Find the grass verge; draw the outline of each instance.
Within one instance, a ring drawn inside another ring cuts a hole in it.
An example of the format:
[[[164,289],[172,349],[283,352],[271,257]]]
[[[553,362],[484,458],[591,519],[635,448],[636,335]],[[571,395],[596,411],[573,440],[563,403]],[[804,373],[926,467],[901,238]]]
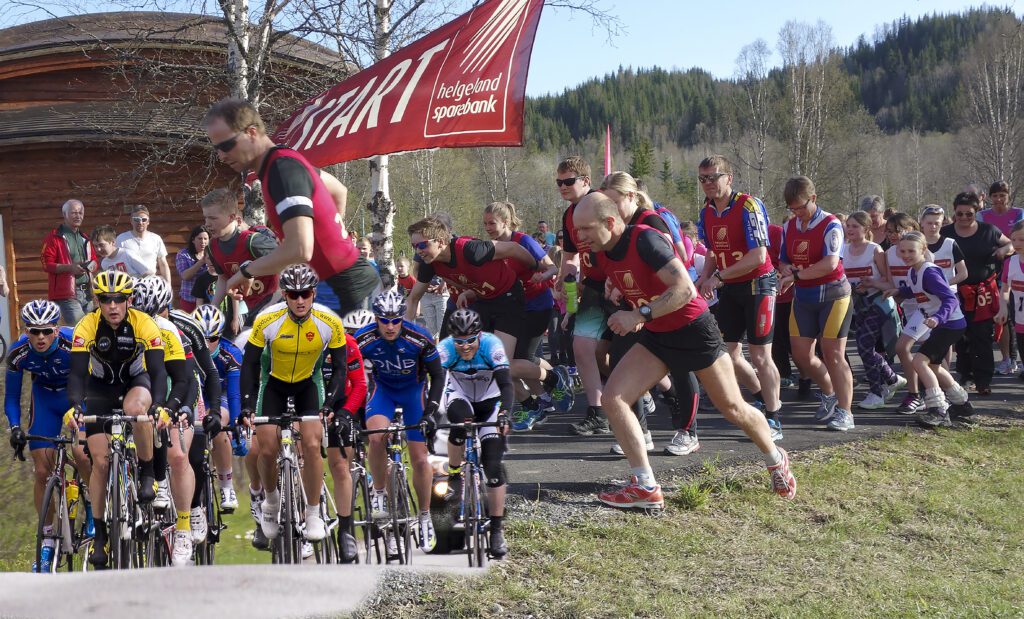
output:
[[[360,617],[477,617],[886,616],[1020,616],[1024,603],[1024,477],[1019,473],[1024,455],[1024,429],[1018,424],[1009,427],[933,433],[902,432],[878,439],[796,454],[793,459],[800,490],[794,502],[783,502],[767,491],[768,481],[762,467],[719,468],[710,462],[696,478],[680,480],[664,514],[657,518],[604,510],[567,525],[552,526],[536,519],[509,523],[513,556],[479,580],[447,580],[409,602],[366,609]]]

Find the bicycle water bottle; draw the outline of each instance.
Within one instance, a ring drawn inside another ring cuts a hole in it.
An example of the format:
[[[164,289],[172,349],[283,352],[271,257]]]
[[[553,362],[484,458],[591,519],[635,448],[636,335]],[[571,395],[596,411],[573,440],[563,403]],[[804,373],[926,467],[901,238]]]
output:
[[[565,294],[566,308],[566,312],[569,314],[576,314],[578,307],[578,289],[575,276],[570,274],[564,279],[563,288]]]
[[[65,490],[69,518],[72,522],[76,519],[78,506],[79,490],[77,483],[73,480],[69,480],[66,485]]]

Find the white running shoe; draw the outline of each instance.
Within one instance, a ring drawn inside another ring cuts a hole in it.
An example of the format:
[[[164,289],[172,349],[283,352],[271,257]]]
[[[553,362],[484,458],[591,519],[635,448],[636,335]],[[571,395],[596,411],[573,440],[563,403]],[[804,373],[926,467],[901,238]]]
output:
[[[157,509],[165,509],[169,507],[170,503],[170,493],[169,480],[165,479],[157,482],[157,489],[155,498],[153,502],[153,507]]]
[[[190,515],[191,536],[194,543],[201,543],[206,540],[208,532],[208,525],[205,510],[201,507],[191,508]]]
[[[669,444],[665,447],[664,452],[669,455],[684,456],[699,450],[700,446],[697,436],[688,433],[684,431],[677,431]]]
[[[220,488],[221,498],[221,503],[220,503],[222,511],[228,513],[232,513],[239,505],[236,493],[233,487],[229,486]]]
[[[893,398],[897,393],[905,388],[908,383],[907,378],[897,374],[895,383],[891,385],[887,385],[883,386],[883,397],[886,403]]]
[[[322,541],[326,536],[326,531],[324,522],[319,513],[319,507],[312,510],[307,508],[305,516],[305,527],[304,536],[306,540],[313,541]]]
[[[389,517],[389,512],[387,506],[387,492],[375,490],[371,490],[371,515],[373,519],[385,519]]]
[[[280,503],[272,503],[269,497],[263,501],[261,506],[262,516],[260,525],[264,535],[269,539],[275,539],[279,533],[279,524],[278,519],[281,506]]]
[[[172,559],[172,565],[176,567],[183,567],[191,564],[193,556],[193,545],[192,534],[188,531],[179,531],[174,532],[174,537]]]
[[[314,555],[314,549],[311,543],[305,540],[302,545],[301,553],[303,560],[308,559]]]
[[[644,434],[644,438],[645,446],[647,452],[653,452],[655,448],[652,435],[649,431]],[[611,453],[619,455],[624,455],[624,452],[618,442],[611,447]]]
[[[858,408],[868,410],[880,409],[886,405],[886,397],[878,395],[870,391],[867,396],[862,401],[858,403]],[[884,388],[888,391],[888,387]]]

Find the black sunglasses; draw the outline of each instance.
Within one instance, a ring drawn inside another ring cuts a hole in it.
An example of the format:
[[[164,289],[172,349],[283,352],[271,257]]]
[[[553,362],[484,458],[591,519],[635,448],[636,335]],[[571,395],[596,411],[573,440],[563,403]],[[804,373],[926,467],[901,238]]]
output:
[[[118,304],[127,302],[129,296],[122,294],[101,294],[96,296],[100,304],[107,304],[114,303]]]
[[[285,295],[289,300],[307,299],[311,297],[313,293],[313,289],[305,289],[307,290],[289,291],[285,291]]]
[[[726,176],[726,173],[711,173],[713,174],[698,175],[698,181],[701,183],[716,181],[723,176]]]
[[[575,184],[578,179],[583,178],[578,176],[573,176],[575,177],[571,177],[564,179],[556,179],[555,182],[558,187],[567,186],[571,186]]]
[[[399,317],[388,318],[377,316],[377,320],[382,324],[391,325],[399,324],[403,321],[403,317],[399,316]]]
[[[47,335],[51,335],[55,332],[56,328],[29,328],[28,331],[29,334],[34,336]]]
[[[244,131],[235,134],[233,137],[213,145],[213,148],[218,151],[226,153],[231,151],[236,147],[238,138],[245,132]]]

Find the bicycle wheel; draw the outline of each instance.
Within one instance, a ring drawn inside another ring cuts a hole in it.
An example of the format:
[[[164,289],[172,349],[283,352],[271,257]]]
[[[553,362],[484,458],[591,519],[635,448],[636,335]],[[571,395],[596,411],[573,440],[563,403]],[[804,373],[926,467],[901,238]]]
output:
[[[418,526],[416,507],[410,493],[405,467],[393,463],[391,471],[392,490],[389,497],[392,533],[395,537],[399,560],[399,564],[409,564],[411,560],[411,548],[413,541],[413,528]]]
[[[38,520],[35,554],[35,565],[42,567],[42,551],[45,545],[52,546],[53,551],[48,572],[54,573],[60,570],[62,565],[71,572],[73,564],[73,554],[66,554],[72,549],[65,549],[63,533],[66,527],[70,531],[70,524],[66,522],[66,504],[62,479],[56,475],[51,475],[45,487],[41,508],[41,515]]]
[[[352,472],[353,487],[352,506],[352,515],[353,529],[351,533],[359,539],[360,536],[364,552],[363,556],[367,564],[372,563],[372,552],[376,552],[377,563],[381,563],[380,550],[378,546],[376,530],[371,515],[369,482],[363,468],[359,466],[354,468]],[[358,553],[356,563],[360,562]]]
[[[464,485],[465,509],[465,522],[466,548],[470,567],[481,567],[485,564],[486,554],[483,526],[484,522],[480,489],[480,477],[479,472],[475,467],[471,467]]]
[[[279,532],[278,537],[279,543],[280,563],[293,564],[301,562],[301,548],[299,553],[295,554],[295,535],[294,496],[295,490],[291,464],[286,461],[282,464],[281,483],[281,493],[282,499],[279,517]]]

